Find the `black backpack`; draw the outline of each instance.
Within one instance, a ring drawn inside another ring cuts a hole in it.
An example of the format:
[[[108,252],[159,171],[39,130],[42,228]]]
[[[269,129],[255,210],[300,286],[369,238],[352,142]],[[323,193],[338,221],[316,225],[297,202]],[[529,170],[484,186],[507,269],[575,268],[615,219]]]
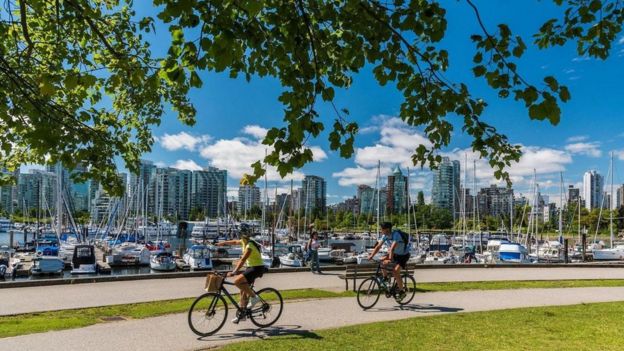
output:
[[[410,242],[410,238],[409,234],[397,229],[397,230],[395,231],[399,233],[401,237],[403,242],[404,248],[407,248]]]

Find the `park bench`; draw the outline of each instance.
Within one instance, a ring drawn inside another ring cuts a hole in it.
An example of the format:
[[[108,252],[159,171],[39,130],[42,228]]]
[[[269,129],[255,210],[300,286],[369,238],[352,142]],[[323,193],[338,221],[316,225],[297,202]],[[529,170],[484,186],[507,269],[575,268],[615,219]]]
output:
[[[345,282],[345,290],[349,291],[349,281],[352,281],[352,288],[355,292],[357,288],[357,279],[365,279],[374,275],[377,269],[377,264],[364,264],[360,265],[354,264],[350,264],[345,267],[345,272],[338,275],[339,279],[343,279]],[[408,274],[413,275],[415,266],[414,264],[407,264],[407,270]]]

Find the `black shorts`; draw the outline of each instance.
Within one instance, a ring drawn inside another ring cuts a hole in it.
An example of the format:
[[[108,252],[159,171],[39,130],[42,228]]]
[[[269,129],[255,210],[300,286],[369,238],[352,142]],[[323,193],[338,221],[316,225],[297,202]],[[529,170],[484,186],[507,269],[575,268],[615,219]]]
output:
[[[404,255],[393,254],[393,262],[401,266],[401,268],[406,269],[406,266],[408,261],[410,257],[410,253],[408,253]]]
[[[253,284],[257,278],[261,278],[263,275],[265,271],[265,267],[263,266],[254,266],[244,269],[246,270],[242,273],[245,278],[249,284]]]

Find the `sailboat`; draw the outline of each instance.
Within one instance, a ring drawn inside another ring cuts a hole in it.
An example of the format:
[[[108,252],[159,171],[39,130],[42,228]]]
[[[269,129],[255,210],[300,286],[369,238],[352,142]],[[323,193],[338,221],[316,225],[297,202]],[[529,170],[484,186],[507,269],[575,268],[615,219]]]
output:
[[[624,242],[614,242],[613,223],[613,212],[610,208],[610,239],[611,247],[597,250],[593,250],[593,260],[624,260]],[[614,174],[613,169],[613,153],[611,153],[610,167],[611,187],[610,191],[612,202],[614,198],[613,178]],[[601,210],[599,216],[599,222],[602,214],[602,210],[604,207],[604,197],[603,195]],[[598,231],[599,224],[598,224],[596,230],[596,234]]]
[[[65,266],[63,259],[58,256],[58,251],[59,239],[62,229],[62,198],[61,194],[62,184],[62,174],[60,164],[57,164],[56,169],[57,176],[56,183],[57,204],[56,207],[56,232],[54,236],[50,236],[49,241],[49,245],[44,245],[43,242],[37,244],[37,254],[33,261],[33,265],[31,269],[31,274],[35,275],[44,274],[61,274]]]

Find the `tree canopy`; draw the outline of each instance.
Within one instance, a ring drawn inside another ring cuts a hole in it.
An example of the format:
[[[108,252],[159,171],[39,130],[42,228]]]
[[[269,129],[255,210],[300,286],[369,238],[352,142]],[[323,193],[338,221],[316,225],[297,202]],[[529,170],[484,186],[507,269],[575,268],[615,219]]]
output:
[[[506,167],[519,159],[521,150],[482,118],[487,102],[471,93],[468,83],[451,81],[444,76],[449,68],[449,51],[440,43],[447,31],[446,6],[470,6],[481,31],[466,35],[474,44],[472,75],[485,81],[503,99],[512,99],[526,106],[528,118],[558,123],[561,117],[560,105],[570,99],[570,91],[550,75],[539,82],[527,82],[516,67],[529,44],[542,49],[576,42],[578,55],[607,59],[624,21],[622,0],[553,0],[561,9],[561,17],[547,20],[528,42],[503,23],[487,29],[474,2],[467,0],[444,4],[429,0],[320,0],[316,1],[234,0],[152,0],[159,18],[137,18],[133,0],[7,0],[0,8],[0,127],[5,138],[0,139],[1,167],[11,170],[25,163],[61,163],[72,169],[78,162],[90,168],[88,173],[76,176],[95,178],[110,190],[121,192],[121,183],[116,174],[114,157],[121,157],[131,171],[137,171],[140,155],[150,150],[154,140],[151,131],[170,106],[184,124],[193,125],[196,112],[188,96],[189,89],[201,87],[200,71],[226,72],[233,78],[257,79],[276,77],[283,87],[279,100],[284,106],[283,125],[271,128],[263,142],[272,149],[263,161],[276,167],[282,176],[312,161],[312,152],[306,144],[327,128],[330,148],[346,158],[353,156],[357,124],[349,119],[348,108],[334,105],[335,90],[348,88],[362,70],[372,70],[379,85],[392,84],[403,97],[398,116],[409,125],[421,127],[431,144],[414,149],[413,163],[434,166],[441,160],[437,152],[449,144],[455,120],[472,139],[471,148],[490,161],[496,177],[509,180]],[[145,35],[154,30],[154,21],[162,21],[169,28],[171,44],[166,57],[154,57]],[[332,104],[334,116],[319,116],[318,104]],[[252,182],[265,172],[259,160],[247,180]]]

